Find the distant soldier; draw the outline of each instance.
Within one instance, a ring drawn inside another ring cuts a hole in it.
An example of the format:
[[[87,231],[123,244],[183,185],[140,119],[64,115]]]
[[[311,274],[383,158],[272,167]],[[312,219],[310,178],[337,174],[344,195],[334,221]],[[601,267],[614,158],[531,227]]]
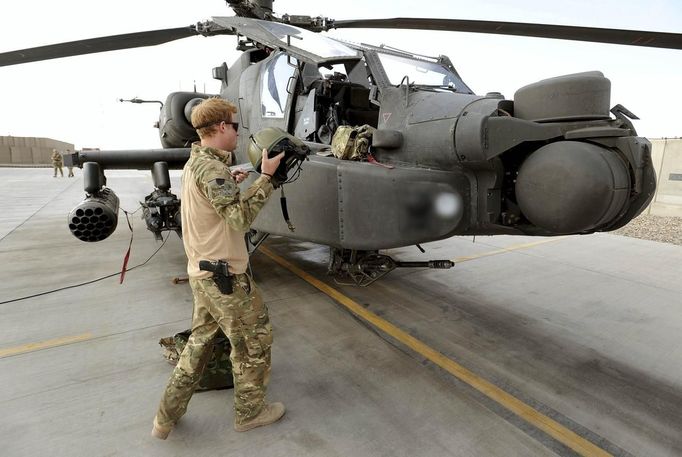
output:
[[[68,170],[68,177],[74,177],[73,169],[73,165],[69,165],[67,166]],[[70,154],[71,151],[67,149],[66,154]]]
[[[63,171],[63,162],[62,155],[55,149],[54,148],[51,156],[52,164],[54,169],[54,173],[53,177],[57,177],[57,172],[58,170],[62,178],[63,176],[64,178]]]
[[[283,416],[285,409],[283,403],[265,403],[265,396],[270,375],[272,331],[267,308],[256,285],[246,272],[248,257],[244,236],[256,216],[265,204],[273,190],[272,177],[285,153],[269,159],[266,150],[262,150],[262,174],[246,191],[241,193],[237,184],[247,176],[242,170],[231,172],[230,167],[238,138],[235,106],[221,98],[210,98],[197,105],[191,113],[191,122],[202,140],[192,145],[190,157],[183,169],[181,211],[184,247],[188,259],[187,270],[193,294],[193,308],[192,331],[168,383],[153,422],[152,436],[165,440],[186,409],[189,401],[202,377],[202,373],[211,355],[215,336],[221,328],[232,346],[230,356],[234,386],[235,431],[244,431],[273,423]],[[200,268],[200,262],[205,261],[227,261],[229,274],[222,270],[211,273]]]

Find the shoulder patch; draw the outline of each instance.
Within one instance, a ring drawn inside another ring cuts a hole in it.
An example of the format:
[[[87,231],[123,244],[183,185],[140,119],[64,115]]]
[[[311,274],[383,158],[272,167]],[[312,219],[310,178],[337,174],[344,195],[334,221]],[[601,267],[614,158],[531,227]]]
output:
[[[221,178],[215,178],[207,182],[207,193],[210,200],[213,200],[217,198],[221,198],[234,199],[239,193],[239,189],[236,183],[232,180]]]

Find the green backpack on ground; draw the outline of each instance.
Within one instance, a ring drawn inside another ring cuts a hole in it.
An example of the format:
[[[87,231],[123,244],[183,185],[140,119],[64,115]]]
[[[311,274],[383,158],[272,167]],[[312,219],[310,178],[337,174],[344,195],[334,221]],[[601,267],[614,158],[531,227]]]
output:
[[[231,363],[229,357],[231,351],[231,347],[228,338],[219,330],[214,340],[213,352],[196,389],[198,391],[215,390],[233,388],[233,380],[231,367]],[[162,355],[171,365],[176,365],[192,331],[186,330],[171,337],[163,338],[159,340],[159,344],[162,348]]]

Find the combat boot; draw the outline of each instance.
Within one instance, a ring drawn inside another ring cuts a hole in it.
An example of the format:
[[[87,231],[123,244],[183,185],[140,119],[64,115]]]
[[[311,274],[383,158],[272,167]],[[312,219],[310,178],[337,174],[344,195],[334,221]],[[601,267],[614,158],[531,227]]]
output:
[[[267,404],[257,416],[241,424],[235,423],[234,427],[236,431],[241,432],[247,431],[254,428],[271,424],[279,420],[285,414],[285,406],[280,401],[275,403]]]
[[[158,424],[156,417],[155,416],[153,423],[153,428],[151,434],[154,437],[163,440],[167,438],[173,427],[171,426],[162,426]]]

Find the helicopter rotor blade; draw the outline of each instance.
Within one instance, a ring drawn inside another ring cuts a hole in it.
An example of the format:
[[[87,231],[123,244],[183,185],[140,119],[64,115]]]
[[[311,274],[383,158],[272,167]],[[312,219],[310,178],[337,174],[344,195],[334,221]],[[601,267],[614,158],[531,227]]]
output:
[[[213,23],[208,22],[189,26],[108,36],[49,45],[8,52],[0,53],[0,67],[65,57],[95,53],[156,45],[201,34],[208,35],[230,33],[223,29],[216,30]]]
[[[338,20],[333,22],[330,28],[387,28],[452,31],[548,38],[627,45],[675,49],[682,49],[682,34],[674,33],[613,29],[554,25],[491,21],[425,18],[389,18],[381,19]]]

